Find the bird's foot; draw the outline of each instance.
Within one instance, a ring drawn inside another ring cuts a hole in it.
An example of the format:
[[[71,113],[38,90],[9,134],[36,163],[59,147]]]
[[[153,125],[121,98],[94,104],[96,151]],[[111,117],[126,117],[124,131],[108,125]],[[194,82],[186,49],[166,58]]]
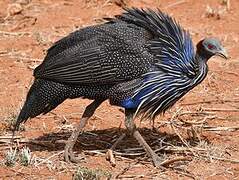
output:
[[[113,154],[113,150],[112,149],[108,149],[106,153],[106,161],[107,159],[114,168],[116,166],[116,162],[115,158]]]
[[[112,146],[106,153],[106,160],[108,160],[114,168],[116,166],[116,162],[115,158],[113,154],[113,152],[118,144],[126,137],[126,133],[125,133],[121,134],[121,135]]]
[[[163,159],[161,158],[155,153],[156,154],[154,154],[151,156],[153,161],[153,164],[155,167],[162,168],[163,164],[162,166]]]
[[[71,142],[67,142],[66,146],[65,147],[64,157],[66,162],[69,162],[78,163],[84,159],[84,157],[79,155],[77,156],[79,157],[76,157],[73,151],[73,146],[75,145]]]

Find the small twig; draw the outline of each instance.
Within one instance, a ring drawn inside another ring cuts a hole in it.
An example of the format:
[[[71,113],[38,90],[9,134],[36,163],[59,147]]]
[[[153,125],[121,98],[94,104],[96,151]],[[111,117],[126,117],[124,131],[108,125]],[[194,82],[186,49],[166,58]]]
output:
[[[119,177],[120,176],[127,172],[127,171],[133,166],[129,163],[127,167],[126,167],[120,172],[115,176],[115,179],[118,179]]]
[[[223,73],[231,74],[232,75],[239,76],[239,74],[235,72],[231,71],[223,71]],[[222,71],[218,70],[213,70],[213,72],[215,72],[219,74],[222,74]]]
[[[97,119],[103,120],[104,118],[98,115],[94,115],[94,117],[99,118]]]
[[[230,121],[228,120],[237,121],[239,120],[239,117],[232,117],[228,116],[230,117],[217,117],[217,119],[221,120],[225,120]]]
[[[131,153],[126,153],[114,151],[114,153],[116,157],[129,156],[138,156],[146,154],[146,152]],[[106,151],[108,150],[86,150],[83,152],[90,154],[94,154],[105,155],[104,153],[108,152]]]
[[[230,71],[222,71],[225,73],[233,75],[238,77],[239,75],[238,73]]]
[[[146,154],[146,152],[132,153],[126,153],[118,152],[114,152],[115,155],[122,156],[140,156]]]
[[[9,51],[11,52],[7,51],[0,51],[0,57],[8,57],[12,59],[20,60],[28,62],[42,62],[42,59],[39,59],[27,57],[21,55],[17,52],[11,51],[13,52]]]
[[[136,151],[144,150],[143,147],[139,147],[135,148],[131,148],[123,149],[121,151],[127,152]]]
[[[204,120],[198,121],[186,121],[182,119],[180,119],[180,121],[186,124],[195,125],[204,124],[207,119],[214,119],[217,117],[215,116],[207,116],[202,119]]]
[[[92,154],[105,155],[105,153],[108,151],[104,150],[84,150],[84,153],[88,154]]]
[[[239,112],[239,109],[230,109],[216,108],[202,108],[203,111],[216,111],[221,112],[219,111],[224,112]]]
[[[19,139],[23,137],[21,136],[16,136],[12,137],[12,135],[8,135],[10,136],[7,135],[5,136],[0,136],[0,139]]]
[[[227,0],[226,3],[227,11],[229,11],[231,6],[230,0]]]
[[[18,142],[16,143],[22,143],[35,144],[41,146],[50,148],[49,147],[51,148],[56,146],[55,145],[55,144],[51,142],[47,141],[37,140],[33,139],[29,139],[23,138],[25,139],[21,139],[17,140],[19,139],[15,140]]]
[[[57,153],[52,155],[46,159],[45,159],[34,166],[38,166],[48,161],[52,158],[61,154],[65,152],[63,151],[65,150],[61,151]]]
[[[0,55],[5,55],[9,52],[5,50],[4,51],[0,51]]]
[[[104,150],[84,150],[84,153],[87,154],[96,154],[100,155],[105,156],[105,153],[108,151]],[[118,155],[117,151],[116,153],[115,151],[114,153],[116,157],[117,158],[125,160],[132,161],[132,159],[128,158]]]
[[[175,162],[180,161],[190,161],[193,159],[190,157],[177,157],[175,158],[163,161],[161,164],[162,166],[166,167]]]
[[[203,126],[204,130],[209,131],[234,131],[239,130],[239,126],[231,127],[218,127],[204,126],[204,128]]]
[[[117,178],[120,179],[136,179],[143,178],[146,176],[142,174],[143,175],[121,175]]]
[[[216,113],[208,112],[196,112],[184,111],[186,112],[182,112],[177,115],[177,117],[185,115],[198,115],[196,116],[203,115],[213,115]]]
[[[173,119],[178,116],[179,112],[183,109],[181,108],[175,112],[170,121],[171,123],[171,127],[172,127],[174,131],[180,139],[184,145],[186,145],[193,155],[196,156],[196,154],[195,153],[185,140],[183,138],[177,130],[175,126],[174,125]]]
[[[22,136],[14,136],[14,137],[11,135],[7,136],[0,136],[0,143],[10,143],[18,140],[18,142],[21,137],[22,139]]]
[[[185,0],[180,0],[182,1],[177,1],[174,3],[168,5],[164,8],[170,8],[175,6],[178,5],[182,4],[186,2]]]
[[[177,174],[180,174],[188,177],[192,179],[199,179],[201,178],[197,178],[192,174],[188,171],[186,171],[182,169],[176,168],[178,167],[174,167],[170,169],[174,170]]]
[[[193,150],[188,144],[182,137],[178,132],[174,125],[170,126],[172,127],[177,135],[183,143],[183,144],[187,146],[187,147],[196,158],[197,156]]]
[[[201,101],[196,102],[184,103],[180,104],[184,106],[187,105],[191,105],[204,104],[219,103],[234,102],[239,102],[239,100],[237,99],[235,100],[215,100]]]
[[[219,157],[214,156],[210,156],[211,159],[222,161],[227,162],[235,163],[239,163],[239,160],[237,159],[230,159]],[[207,158],[208,158],[208,155],[200,155]]]
[[[42,62],[42,59],[32,58],[21,56],[7,55],[0,55],[1,56],[7,56],[12,59],[21,60],[27,62]]]
[[[132,153],[127,153],[129,152],[125,153],[116,151],[114,151],[114,155],[119,156],[138,156],[146,154],[146,152],[142,151],[144,152]],[[94,153],[92,154],[106,155],[103,153],[105,153],[109,150],[85,150],[84,152],[91,154]]]
[[[19,174],[24,176],[28,175],[29,176],[33,175],[31,173],[23,172],[18,171],[12,168],[8,168],[8,170],[13,171],[15,173],[17,174],[15,175]]]
[[[3,34],[1,35],[14,36],[20,36],[27,35],[31,35],[31,33],[29,32],[12,32],[4,31],[0,31],[0,35]]]
[[[163,151],[170,152],[184,152],[188,151],[186,152],[190,151],[190,149],[186,147],[176,146],[172,147],[166,147],[163,149],[159,149],[155,150],[155,152],[163,150]],[[195,151],[203,152],[208,150],[207,149],[195,147],[190,148],[193,149]]]

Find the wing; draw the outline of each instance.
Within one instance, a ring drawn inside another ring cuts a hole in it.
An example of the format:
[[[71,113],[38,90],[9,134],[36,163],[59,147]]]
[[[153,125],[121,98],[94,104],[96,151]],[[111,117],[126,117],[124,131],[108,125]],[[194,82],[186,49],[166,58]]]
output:
[[[50,63],[44,63],[38,67],[35,71],[35,77],[40,78],[44,78],[67,83],[92,83],[96,81],[102,81],[102,82],[110,80],[114,81],[115,71],[116,73],[116,68],[113,68],[109,65],[104,65],[103,67],[101,62],[103,58],[105,58],[104,52],[99,45],[92,45],[92,47],[84,47],[84,43],[87,44],[95,44],[98,38],[92,38],[89,40],[85,40],[81,45],[77,45],[66,49],[58,54],[53,56],[50,56],[50,60],[54,62]],[[45,58],[49,58],[48,56]],[[47,61],[48,59],[44,60]],[[52,60],[55,59],[55,61]]]
[[[34,74],[36,78],[44,78],[60,82],[77,84],[84,83],[115,84],[113,83],[134,79],[145,73],[147,69],[143,66],[153,57],[150,53],[146,53],[144,48],[146,35],[144,35],[144,30],[135,26],[130,26],[128,23],[112,22],[101,25],[94,26],[74,32],[56,43],[49,49],[46,57],[42,64],[36,68]]]

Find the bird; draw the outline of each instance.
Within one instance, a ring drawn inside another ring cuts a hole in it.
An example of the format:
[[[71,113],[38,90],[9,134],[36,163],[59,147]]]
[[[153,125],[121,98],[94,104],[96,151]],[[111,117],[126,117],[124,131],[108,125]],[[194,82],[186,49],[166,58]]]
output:
[[[110,18],[105,18],[105,23],[90,26],[79,29],[73,32],[54,43],[48,50],[43,62],[33,71],[34,81],[28,93],[24,104],[19,114],[13,131],[18,130],[20,124],[41,114],[45,114],[51,111],[67,99],[82,98],[93,100],[85,109],[83,114],[79,123],[67,141],[65,147],[64,157],[67,162],[79,162],[80,158],[74,154],[73,148],[79,135],[94,112],[104,101],[108,100],[111,105],[124,108],[125,112],[125,125],[130,135],[134,137],[143,148],[151,159],[154,166],[161,166],[162,162],[162,158],[154,152],[144,139],[135,125],[134,120],[137,116],[143,119],[154,119],[171,107],[182,97],[192,89],[203,81],[207,75],[208,71],[207,61],[213,56],[219,56],[226,59],[228,58],[227,52],[218,39],[213,37],[206,37],[198,42],[195,50],[190,34],[172,17],[158,9],[125,8],[123,13]]]

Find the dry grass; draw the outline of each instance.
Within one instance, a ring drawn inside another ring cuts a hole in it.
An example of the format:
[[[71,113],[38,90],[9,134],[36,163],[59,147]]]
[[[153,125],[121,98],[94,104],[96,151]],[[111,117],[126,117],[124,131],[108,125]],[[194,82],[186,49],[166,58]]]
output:
[[[17,150],[15,147],[14,151],[11,147],[6,153],[5,158],[5,165],[8,166],[14,166],[16,164],[17,156]]]
[[[19,113],[20,109],[21,108],[12,107],[8,107],[10,108],[6,108],[3,110],[1,111],[4,112],[6,114],[3,118],[0,125],[1,134],[3,134],[7,132],[5,131],[13,130],[13,128],[17,120],[17,117]],[[24,124],[21,124],[19,128],[20,131],[24,131],[25,129],[25,128]]]
[[[93,180],[108,179],[108,180],[111,179],[112,175],[110,172],[99,169],[91,169],[84,167],[78,167],[78,168],[74,175],[73,176],[73,180],[81,180],[85,179],[89,180]]]
[[[217,7],[213,7],[208,5],[206,7],[206,17],[211,18],[215,18],[219,20],[220,19],[223,17],[223,13],[224,14],[228,11],[229,11],[231,7],[230,0],[221,0],[221,6]]]
[[[30,165],[32,158],[30,149],[28,147],[24,147],[21,149],[20,158],[20,162],[23,166],[27,166]]]
[[[180,164],[184,164],[195,160],[208,162],[219,161],[235,163],[239,163],[239,159],[230,158],[225,148],[208,143],[202,136],[202,133],[206,131],[234,131],[238,129],[237,127],[233,127],[209,126],[209,122],[217,118],[216,114],[208,112],[208,109],[202,108],[198,111],[183,111],[182,107],[172,114],[171,120],[163,122],[156,128],[164,127],[172,130],[172,134],[176,134],[177,138],[166,135],[164,138],[159,139],[158,135],[155,135],[154,131],[145,132],[148,141],[150,145],[157,153],[164,154],[164,161],[161,163],[166,167],[176,169]],[[121,146],[121,149],[116,149],[113,153],[116,159],[130,160],[132,162],[131,158],[135,159],[134,161],[143,163],[149,161],[143,148],[139,146],[132,148],[127,147],[128,140],[124,141],[125,146]],[[36,167],[46,164],[50,169],[55,169],[54,161],[65,151],[57,152],[50,156],[45,158],[33,157],[32,156],[29,149],[24,149],[21,151],[20,160],[21,164],[25,166],[31,164],[32,164]],[[10,165],[14,165],[16,160],[14,151],[10,150],[6,157],[6,164]],[[95,150],[84,150],[85,154],[105,156],[106,150],[93,149]],[[32,141],[35,145],[39,141],[23,139],[21,137],[17,140],[18,144],[24,145],[26,143],[31,144]],[[86,132],[81,135],[86,138],[92,134]],[[109,144],[110,142],[103,140],[100,141],[104,144]],[[90,144],[81,142],[86,146],[93,146]],[[99,136],[99,134],[95,134],[94,136]],[[63,131],[67,130],[66,126]],[[78,171],[78,175],[82,173]],[[98,143],[101,142],[97,140]],[[6,142],[6,138],[4,137]]]

